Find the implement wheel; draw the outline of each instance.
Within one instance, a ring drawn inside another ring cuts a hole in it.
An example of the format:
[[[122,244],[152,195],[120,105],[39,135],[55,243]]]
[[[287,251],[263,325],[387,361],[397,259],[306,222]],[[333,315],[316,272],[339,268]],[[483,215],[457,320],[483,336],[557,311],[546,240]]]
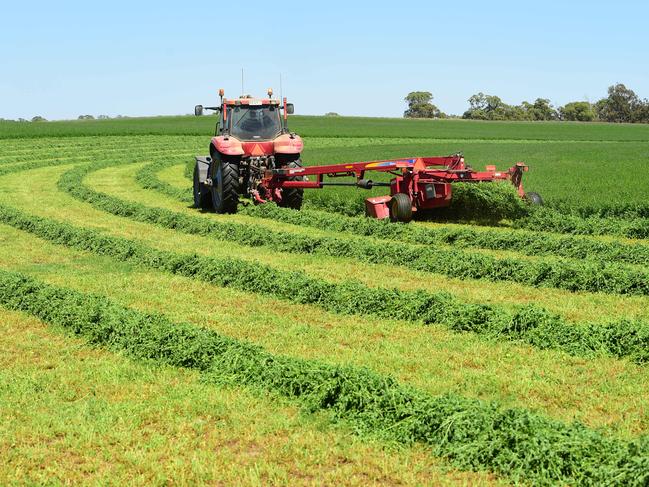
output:
[[[282,198],[279,206],[293,209],[300,210],[302,205],[304,192],[303,188],[282,188]],[[302,167],[301,160],[298,159],[289,163],[284,167],[288,168],[295,168]],[[289,181],[302,181],[304,177],[298,176],[288,178]]]
[[[543,206],[544,202],[542,198],[539,193],[533,192],[529,192],[525,194],[525,200],[529,202],[531,204],[537,206]]]
[[[409,197],[403,193],[395,193],[392,197],[389,203],[390,220],[406,223],[411,221],[413,213],[412,210],[412,203]]]
[[[204,184],[200,182],[200,175],[198,167],[198,163],[194,166],[193,181],[193,189],[194,207],[204,210],[208,210],[212,208],[212,199],[209,188]]]
[[[239,200],[239,167],[238,163],[225,160],[220,154],[214,152],[210,166],[210,175],[212,182],[211,193],[214,210],[218,213],[236,213]]]

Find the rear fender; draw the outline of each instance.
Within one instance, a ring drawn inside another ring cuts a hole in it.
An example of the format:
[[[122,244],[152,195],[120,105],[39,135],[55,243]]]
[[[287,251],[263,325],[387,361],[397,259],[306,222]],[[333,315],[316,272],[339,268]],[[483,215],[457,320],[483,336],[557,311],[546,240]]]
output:
[[[277,154],[299,154],[303,151],[304,144],[301,138],[296,135],[284,134],[279,136],[275,139],[273,144],[274,148],[274,152]]]
[[[220,153],[225,155],[236,156],[244,155],[244,151],[241,143],[237,138],[221,136],[217,136],[212,138],[211,144],[214,149]]]

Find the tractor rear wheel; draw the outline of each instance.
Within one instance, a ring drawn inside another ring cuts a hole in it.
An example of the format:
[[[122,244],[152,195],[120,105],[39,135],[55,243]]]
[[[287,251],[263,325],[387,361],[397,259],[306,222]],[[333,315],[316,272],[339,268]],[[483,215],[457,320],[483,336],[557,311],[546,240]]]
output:
[[[282,198],[279,206],[293,209],[300,210],[303,202],[303,198],[304,188],[282,188]],[[283,167],[290,168],[295,168],[302,167],[301,161],[298,157],[298,159],[289,163]],[[301,181],[303,177],[298,176],[288,178],[289,181]]]
[[[226,160],[219,154],[215,152],[212,156],[212,162],[210,165],[210,175],[212,183],[211,192],[213,208],[218,213],[236,213],[239,200],[239,163]]]
[[[204,210],[208,210],[212,208],[212,200],[211,195],[209,189],[205,184],[200,182],[200,175],[198,167],[198,163],[194,166],[193,181],[193,189],[194,207]]]
[[[543,206],[544,202],[542,198],[539,193],[533,192],[529,192],[525,194],[525,199],[531,204],[537,206]]]
[[[412,207],[412,203],[408,195],[401,193],[395,193],[392,197],[389,203],[389,211],[391,220],[406,223],[411,221],[413,216]]]

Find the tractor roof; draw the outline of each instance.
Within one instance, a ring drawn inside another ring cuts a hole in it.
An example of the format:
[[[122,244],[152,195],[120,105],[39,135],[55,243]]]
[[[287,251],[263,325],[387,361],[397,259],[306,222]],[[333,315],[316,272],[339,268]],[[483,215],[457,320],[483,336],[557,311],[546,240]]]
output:
[[[225,99],[222,101],[228,105],[248,105],[252,106],[267,105],[279,105],[280,103],[279,99],[274,99],[264,98],[264,99],[248,97],[242,97],[235,99]]]

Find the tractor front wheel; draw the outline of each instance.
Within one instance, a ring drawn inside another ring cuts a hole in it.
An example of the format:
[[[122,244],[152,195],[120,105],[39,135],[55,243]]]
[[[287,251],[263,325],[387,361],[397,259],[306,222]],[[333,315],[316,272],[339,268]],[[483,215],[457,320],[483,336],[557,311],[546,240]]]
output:
[[[212,183],[211,192],[214,210],[218,213],[236,213],[239,200],[239,166],[237,162],[223,160],[223,157],[217,153],[212,154],[212,162],[210,165],[210,175]]]
[[[413,214],[412,209],[412,202],[406,193],[395,193],[392,197],[389,203],[389,211],[391,220],[406,223],[411,222]]]
[[[293,209],[300,210],[303,202],[303,198],[304,188],[282,188],[282,197],[279,206]],[[302,167],[301,160],[298,159],[289,163],[284,167],[288,168],[295,168]],[[289,177],[287,181],[299,181],[303,179],[301,176]]]

